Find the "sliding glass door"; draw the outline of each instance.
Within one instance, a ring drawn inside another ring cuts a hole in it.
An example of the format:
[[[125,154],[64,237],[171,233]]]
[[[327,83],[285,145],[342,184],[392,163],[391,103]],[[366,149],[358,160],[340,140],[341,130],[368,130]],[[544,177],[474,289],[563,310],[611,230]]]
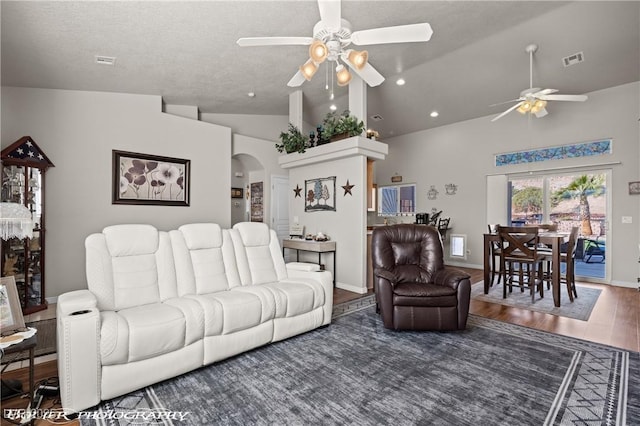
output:
[[[569,173],[513,177],[509,178],[509,204],[508,215],[509,223],[515,226],[546,223],[556,224],[559,232],[570,232],[572,227],[576,226],[580,229],[576,256],[576,276],[600,279],[608,279],[607,262],[607,227],[610,208],[608,200],[607,189],[610,173],[606,171],[585,171]]]

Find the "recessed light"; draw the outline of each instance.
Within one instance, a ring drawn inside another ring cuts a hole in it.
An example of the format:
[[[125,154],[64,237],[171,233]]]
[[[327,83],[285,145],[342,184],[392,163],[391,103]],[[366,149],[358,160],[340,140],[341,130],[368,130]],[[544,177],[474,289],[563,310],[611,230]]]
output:
[[[434,118],[439,116],[439,113],[437,111],[433,111],[430,113],[430,117]]]
[[[396,82],[397,85],[401,86],[405,84],[405,80],[403,78],[399,78]]]
[[[337,108],[338,107],[334,104],[333,104],[328,108],[332,111],[335,111]]]
[[[253,98],[256,96],[255,92],[248,92],[247,95],[248,97]]]

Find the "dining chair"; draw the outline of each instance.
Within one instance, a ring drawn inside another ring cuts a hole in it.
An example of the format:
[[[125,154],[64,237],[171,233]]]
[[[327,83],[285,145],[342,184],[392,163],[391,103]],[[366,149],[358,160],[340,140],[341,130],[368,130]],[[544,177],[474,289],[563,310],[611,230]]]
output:
[[[544,289],[541,271],[542,262],[545,258],[543,254],[538,254],[539,236],[537,227],[508,227],[498,226],[498,233],[501,245],[501,267],[503,283],[503,298],[507,298],[507,286],[511,294],[513,287],[530,290],[532,304],[535,300],[535,294],[540,292],[540,297],[544,298]]]
[[[571,301],[578,297],[575,282],[575,256],[578,239],[579,229],[579,226],[572,227],[572,228],[568,242],[566,253],[561,253],[561,262],[566,263],[566,268],[564,276],[561,276],[561,282],[566,284],[569,296]]]
[[[490,286],[494,286],[494,282],[499,283],[500,283],[501,279],[501,273],[499,267],[501,252],[501,245],[499,241],[492,241],[489,248],[490,250],[490,256],[491,262],[490,269],[491,279]],[[497,234],[497,229],[499,225],[495,224],[488,224],[488,232],[491,234]],[[497,282],[495,280],[497,276]]]

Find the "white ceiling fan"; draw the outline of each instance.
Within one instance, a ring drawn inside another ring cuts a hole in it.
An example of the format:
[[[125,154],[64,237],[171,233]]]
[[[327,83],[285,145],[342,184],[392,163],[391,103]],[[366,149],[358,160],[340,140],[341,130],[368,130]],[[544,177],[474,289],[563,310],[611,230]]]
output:
[[[530,55],[530,87],[521,92],[519,98],[511,101],[504,102],[502,103],[517,102],[517,103],[491,120],[492,122],[497,120],[514,110],[524,114],[528,113],[533,114],[538,118],[543,117],[548,114],[546,109],[547,101],[576,101],[581,102],[586,101],[588,97],[585,95],[572,95],[554,94],[559,91],[555,89],[548,89],[534,88],[532,82],[532,72],[533,55],[537,50],[538,46],[534,44],[526,46],[525,51]],[[494,104],[493,106],[500,104]]]
[[[359,46],[381,44],[411,42],[425,42],[430,40],[433,32],[431,27],[428,23],[424,23],[372,29],[352,32],[350,23],[341,17],[341,0],[318,0],[321,20],[313,27],[313,37],[255,37],[241,38],[237,40],[238,46],[309,45],[309,59],[289,81],[288,86],[297,87],[310,80],[318,69],[318,65],[326,60],[335,63],[335,68],[338,85],[343,86],[349,83],[351,75],[345,64],[366,82],[371,87],[377,86],[384,81],[384,77],[372,66],[368,62],[368,52],[349,49],[350,43]]]

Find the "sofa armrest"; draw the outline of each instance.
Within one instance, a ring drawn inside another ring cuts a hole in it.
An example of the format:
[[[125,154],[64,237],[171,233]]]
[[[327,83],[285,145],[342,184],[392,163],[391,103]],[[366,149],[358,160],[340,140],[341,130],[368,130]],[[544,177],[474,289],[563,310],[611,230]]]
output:
[[[295,266],[291,269],[287,264],[287,276],[294,279],[297,278],[311,279],[320,283],[324,291],[325,295],[324,314],[323,325],[327,325],[331,322],[333,306],[333,276],[330,271],[305,271]]]
[[[441,269],[435,272],[432,281],[437,285],[448,286],[452,288],[457,289],[461,281],[470,279],[470,275],[459,269],[452,267],[446,266]]]
[[[88,311],[97,310],[97,301],[95,295],[88,290],[78,290],[63,294],[58,298],[57,305],[57,316],[79,315]]]
[[[67,413],[73,413],[94,406],[100,402],[100,379],[101,371],[100,344],[99,340],[101,323],[100,316],[95,296],[87,290],[79,290],[59,295],[57,302],[57,352],[61,399],[63,410]]]

